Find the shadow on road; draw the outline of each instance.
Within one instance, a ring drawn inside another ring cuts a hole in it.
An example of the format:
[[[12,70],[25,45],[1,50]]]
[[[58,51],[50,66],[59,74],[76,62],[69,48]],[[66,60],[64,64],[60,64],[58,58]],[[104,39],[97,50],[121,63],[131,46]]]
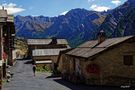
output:
[[[53,79],[54,81],[69,88],[72,90],[102,90],[97,88],[95,89],[90,87],[90,86],[79,84],[74,84],[70,82],[66,81],[62,79]]]
[[[31,60],[24,62],[24,64],[32,64],[34,62]]]
[[[49,78],[60,78],[60,76],[55,76],[51,75],[51,76],[46,77],[46,79]]]
[[[18,61],[29,61],[33,59],[22,58],[24,59],[15,59]]]
[[[122,89],[126,90],[124,89],[128,90],[127,89],[130,90],[135,90],[135,88],[126,88],[128,89],[124,88],[126,89],[123,88],[121,88],[117,86],[118,87],[114,86],[115,87],[111,86],[90,86],[82,84],[74,84],[70,82],[66,81],[62,79],[53,79],[54,81],[69,88],[72,90],[124,90]]]
[[[34,62],[30,59],[17,59],[17,61],[24,61],[24,64],[32,64]]]

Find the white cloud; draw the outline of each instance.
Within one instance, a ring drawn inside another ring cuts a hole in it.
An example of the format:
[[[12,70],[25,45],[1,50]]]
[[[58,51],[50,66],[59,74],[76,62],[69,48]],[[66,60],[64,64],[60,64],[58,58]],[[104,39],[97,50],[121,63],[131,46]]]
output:
[[[119,0],[112,0],[111,3],[115,4],[117,6],[122,2]]]
[[[88,0],[88,2],[92,2],[96,0]]]
[[[68,11],[65,11],[60,14],[60,15],[64,15],[68,13]]]
[[[8,14],[15,14],[23,11],[26,10],[22,8],[17,6],[16,4],[12,3],[5,3],[1,5],[0,4],[1,9],[3,5],[6,10],[7,10]]]
[[[106,11],[111,8],[104,6],[98,6],[94,4],[95,5],[93,5],[89,8],[95,11],[100,11],[98,12]]]

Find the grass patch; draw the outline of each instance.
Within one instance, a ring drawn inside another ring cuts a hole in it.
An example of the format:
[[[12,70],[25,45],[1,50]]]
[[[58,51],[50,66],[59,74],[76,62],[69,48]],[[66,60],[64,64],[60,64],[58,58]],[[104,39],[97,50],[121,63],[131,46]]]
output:
[[[36,71],[39,72],[51,72],[50,68],[47,66],[38,66],[37,68],[36,66]]]

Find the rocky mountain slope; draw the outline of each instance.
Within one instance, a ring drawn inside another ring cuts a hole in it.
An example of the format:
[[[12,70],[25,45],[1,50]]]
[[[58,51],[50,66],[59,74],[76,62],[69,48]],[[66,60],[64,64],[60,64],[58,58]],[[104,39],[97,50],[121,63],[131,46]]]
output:
[[[100,26],[104,20],[106,16],[106,13],[101,13],[93,11],[89,11],[84,9],[74,9],[70,11],[65,15],[60,16],[56,17],[47,17],[41,16],[37,17],[27,16],[24,17],[20,16],[16,16],[15,18],[16,34],[18,37],[33,38],[52,38],[50,37],[64,38],[68,40],[71,46],[73,46],[73,47],[80,44],[81,43],[88,40],[93,39],[93,35],[94,30],[96,30],[98,26]]]
[[[135,12],[135,0],[129,0],[122,5],[118,7],[113,10],[112,11],[112,12],[108,14],[102,25],[97,29],[97,33],[100,30],[104,30],[106,33],[107,37],[117,37],[131,35],[135,35],[135,31],[134,29],[135,23],[134,19],[135,21],[135,17],[134,14],[135,16],[134,10]]]

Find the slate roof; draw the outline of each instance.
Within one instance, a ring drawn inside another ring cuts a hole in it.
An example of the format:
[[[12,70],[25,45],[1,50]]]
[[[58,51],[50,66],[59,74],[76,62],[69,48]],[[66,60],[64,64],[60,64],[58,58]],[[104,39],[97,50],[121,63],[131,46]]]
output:
[[[98,45],[98,40],[93,41],[89,41],[83,44],[72,50],[65,54],[69,55],[81,57],[86,58],[88,58],[99,53],[104,51],[109,48],[120,43],[122,43],[122,42],[134,37],[135,36],[128,36],[124,37],[114,38],[106,39],[105,41]]]
[[[32,56],[50,56],[59,55],[60,51],[65,50],[68,48],[64,48],[62,49],[36,49],[32,51]]]
[[[81,48],[90,47],[95,47],[93,46],[97,45],[98,41],[96,40],[92,41],[88,41],[83,44],[77,47],[83,47]]]
[[[29,45],[45,45],[49,44],[52,40],[53,39],[27,39],[28,46]],[[57,39],[57,44],[63,44],[67,45],[68,43],[66,39]]]

